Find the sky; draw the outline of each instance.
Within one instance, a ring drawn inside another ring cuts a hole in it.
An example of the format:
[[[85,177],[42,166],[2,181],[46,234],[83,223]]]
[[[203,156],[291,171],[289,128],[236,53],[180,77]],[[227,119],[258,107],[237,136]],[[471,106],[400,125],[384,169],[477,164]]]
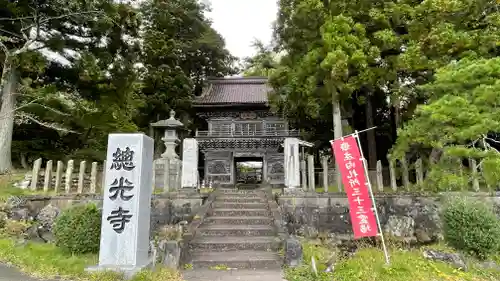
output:
[[[201,0],[203,2],[211,4],[212,12],[206,15],[213,21],[213,27],[224,37],[228,50],[235,56],[242,58],[252,56],[255,52],[251,46],[255,38],[262,40],[266,44],[270,43],[272,36],[272,22],[276,19],[277,7],[277,0]]]

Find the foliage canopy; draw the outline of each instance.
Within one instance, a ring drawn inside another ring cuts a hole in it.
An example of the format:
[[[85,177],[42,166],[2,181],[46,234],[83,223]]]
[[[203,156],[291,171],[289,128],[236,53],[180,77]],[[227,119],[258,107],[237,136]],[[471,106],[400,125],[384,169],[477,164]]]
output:
[[[500,89],[500,58],[484,59],[477,59],[470,58],[451,63],[445,67],[438,70],[434,81],[418,88],[422,94],[428,97],[428,103],[418,106],[414,118],[407,123],[404,129],[400,130],[392,155],[396,158],[400,158],[407,153],[428,155],[433,149],[443,151],[443,157],[433,160],[442,165],[446,164],[450,157],[457,159],[473,158],[479,160],[479,165],[483,172],[487,183],[494,186],[500,178],[498,171],[498,165],[500,161],[498,133],[500,132],[500,97],[498,93]]]
[[[207,8],[195,0],[180,0],[164,1],[148,0],[133,4],[108,0],[77,1],[73,0],[29,1],[12,1],[0,0],[0,69],[3,73],[0,88],[3,106],[0,112],[0,172],[10,169],[10,150],[15,161],[26,166],[30,159],[41,157],[50,158],[54,160],[68,158],[91,160],[101,160],[104,156],[107,134],[113,132],[146,131],[150,122],[167,117],[171,108],[177,110],[184,122],[190,125],[192,111],[190,107],[192,98],[200,92],[203,80],[210,76],[222,76],[233,72],[233,58],[226,49],[224,41],[204,15]],[[16,89],[21,95],[11,95]]]
[[[431,80],[435,71],[451,62],[468,56],[489,57],[498,55],[500,15],[497,2],[484,0],[476,1],[463,0],[451,1],[430,0],[376,1],[280,0],[275,33],[278,47],[286,53],[272,78],[272,83],[275,89],[274,103],[277,109],[285,113],[298,127],[310,132],[326,146],[333,133],[325,128],[332,128],[332,100],[341,100],[342,114],[355,129],[366,129],[370,117],[380,134],[390,134],[412,116],[416,105],[426,102],[427,97],[420,94],[416,87]],[[369,115],[368,109],[361,108],[367,103],[372,103],[374,117]],[[392,142],[396,136],[390,136]]]

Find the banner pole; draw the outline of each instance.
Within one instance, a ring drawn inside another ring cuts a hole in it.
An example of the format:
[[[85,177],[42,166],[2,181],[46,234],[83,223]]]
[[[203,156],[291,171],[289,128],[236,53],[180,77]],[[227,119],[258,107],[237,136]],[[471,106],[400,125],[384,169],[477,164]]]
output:
[[[330,144],[331,143],[340,139],[342,139],[346,138],[350,136],[355,136],[353,135],[368,131],[374,129],[375,129],[378,127],[376,126],[373,127],[369,128],[359,131],[354,131],[358,133],[355,133],[349,134],[342,137],[336,139],[330,140]]]
[[[362,149],[361,144],[359,137],[359,132],[356,130],[354,134],[353,134],[357,141],[357,143],[359,147],[361,159],[363,163],[366,179],[366,183],[365,183],[368,187],[372,203],[372,207],[374,211],[377,223],[377,226],[379,230],[379,234],[381,238],[382,245],[385,257],[386,264],[390,264],[390,261],[388,251],[386,247],[384,236],[382,230],[374,196],[372,189],[370,178],[369,176],[367,163]]]

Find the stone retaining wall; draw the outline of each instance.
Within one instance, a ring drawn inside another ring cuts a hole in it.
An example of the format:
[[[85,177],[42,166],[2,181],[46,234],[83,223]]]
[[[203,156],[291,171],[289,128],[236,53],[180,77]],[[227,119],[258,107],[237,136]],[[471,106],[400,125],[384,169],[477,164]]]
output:
[[[295,194],[279,196],[277,200],[281,208],[283,224],[287,227],[289,234],[294,234],[308,236],[325,235],[348,239],[352,238],[352,231],[347,198],[341,193],[329,193],[327,194]],[[376,200],[382,228],[386,232],[396,237],[412,241],[427,242],[438,239],[442,236],[440,213],[441,207],[445,199],[459,194],[453,193],[445,193],[440,195],[426,196],[414,194],[399,195],[377,195]],[[500,217],[500,191],[493,195],[485,193],[471,193],[466,196],[491,202],[495,205],[497,213]]]
[[[167,224],[175,224],[184,220],[191,221],[192,217],[203,203],[208,195],[194,194],[172,193],[166,195],[153,195],[151,210],[151,231],[155,231],[161,226]],[[101,207],[102,205],[102,195],[90,194],[86,195],[82,194],[80,195],[68,195],[50,196],[38,195],[22,197],[21,202],[18,203],[14,211],[25,214],[31,217],[36,218],[45,207],[49,205],[58,209],[63,210],[74,205],[90,203],[94,203]]]
[[[282,195],[277,198],[281,215],[281,224],[286,227],[288,233],[306,236],[326,235],[343,239],[351,239],[352,233],[347,197],[340,193],[316,194],[296,194]],[[443,235],[439,213],[445,199],[458,194],[446,193],[438,196],[427,196],[415,194],[388,194],[376,196],[377,205],[382,227],[385,231],[393,236],[412,241],[427,242],[438,239]],[[190,222],[192,218],[206,199],[207,195],[180,192],[152,196],[151,230],[156,231],[160,225],[175,224],[184,220]],[[77,204],[96,203],[99,207],[102,203],[102,196],[97,194],[74,194],[69,195],[51,196],[37,195],[23,197],[13,210],[17,217],[22,216],[37,218],[42,210],[49,205],[57,210],[61,210]],[[467,196],[480,200],[492,202],[496,208],[496,212],[500,215],[500,191],[494,195],[482,193],[471,193]]]

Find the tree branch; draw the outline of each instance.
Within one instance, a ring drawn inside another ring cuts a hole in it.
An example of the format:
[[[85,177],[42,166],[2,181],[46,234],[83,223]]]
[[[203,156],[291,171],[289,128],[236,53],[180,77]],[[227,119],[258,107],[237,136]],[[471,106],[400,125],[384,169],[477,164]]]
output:
[[[35,17],[31,16],[25,16],[27,17],[11,18],[0,18],[0,21],[16,21],[21,20],[32,19]]]
[[[35,9],[35,13],[36,29],[37,29],[36,32],[35,40],[39,40],[38,39],[40,36],[40,24],[38,14]]]
[[[18,18],[10,20],[21,20],[22,26],[22,20],[29,19],[33,20],[33,24],[26,26],[21,29],[22,35],[16,34],[6,30],[1,30],[10,34],[23,39],[27,42],[19,49],[13,52],[14,55],[17,55],[26,52],[29,48],[34,42],[38,42],[40,35],[42,25],[50,21],[79,15],[94,14],[103,14],[103,12],[98,10],[89,11],[70,13],[62,15],[52,17],[44,18],[39,17],[36,11],[34,16]],[[29,33],[28,35],[24,32],[26,31],[30,32],[30,30],[35,27],[36,29],[36,33],[35,38],[30,38]],[[37,50],[45,48],[45,46],[42,42],[42,46],[37,47],[35,50]],[[9,19],[3,18],[4,21]]]
[[[104,12],[97,10],[93,11],[89,11],[70,13],[58,16],[43,18],[43,19],[36,16],[33,17],[34,23],[26,27],[22,28],[22,31],[24,31],[32,28],[36,26],[39,31],[41,25],[53,20],[61,19],[78,15],[92,14],[97,13],[101,14]]]
[[[500,144],[500,141],[487,137],[484,137],[485,139],[496,143]]]
[[[27,123],[32,122],[37,124],[43,127],[66,133],[71,133],[80,134],[80,133],[63,127],[56,123],[49,123],[38,120],[34,117],[28,114],[21,112],[19,112],[15,115],[21,119],[21,123]]]
[[[59,115],[66,116],[72,116],[69,114],[65,113],[53,108],[42,104],[36,103],[31,103],[31,105],[37,105],[46,109],[55,113]]]
[[[485,135],[483,133],[482,138],[483,136],[482,140],[483,146],[484,146],[486,150],[493,150],[497,152],[498,153],[500,153],[497,149],[493,147],[488,143],[487,142],[487,141],[485,140],[490,139]],[[496,142],[497,141],[493,140],[494,141]]]
[[[8,49],[5,45],[5,43],[4,45],[0,39],[0,49],[2,49],[5,54],[6,58],[7,57],[11,54],[10,53]]]
[[[35,42],[36,41],[30,40],[28,39],[23,46],[23,47],[13,52],[14,55],[18,55],[23,53],[27,51],[31,45],[31,44]]]
[[[36,101],[41,100],[41,98],[37,98],[39,99],[36,99],[28,103],[18,107],[13,110],[9,112],[4,114],[5,115],[0,115],[0,120],[6,117],[4,116],[7,115],[11,113],[15,112],[21,109],[29,106],[30,105],[35,103]]]
[[[0,21],[18,21],[27,20],[31,20],[36,18],[36,16],[24,16],[26,17],[10,18],[0,18]],[[58,19],[63,18],[69,16],[83,14],[91,13],[96,12],[102,12],[97,10],[96,11],[78,12],[68,14],[50,18],[49,20],[52,19]]]
[[[77,15],[94,14],[103,14],[103,11],[96,10],[94,11],[88,11],[71,13],[63,15],[47,18],[40,21],[40,25],[41,24],[48,22],[52,20],[60,19]]]
[[[23,35],[24,40],[28,41],[29,39],[29,38],[24,31],[25,31],[26,27],[25,28],[24,23],[25,22],[21,21],[21,27],[22,25],[21,31],[22,37]]]
[[[16,37],[20,39],[24,39],[23,36],[20,35],[16,33],[0,28],[0,31]]]

